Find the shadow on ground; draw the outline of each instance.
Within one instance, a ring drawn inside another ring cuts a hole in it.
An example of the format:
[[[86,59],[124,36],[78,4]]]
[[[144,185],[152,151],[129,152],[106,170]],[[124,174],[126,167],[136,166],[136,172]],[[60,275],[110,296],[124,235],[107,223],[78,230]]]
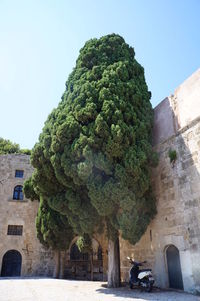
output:
[[[142,301],[155,300],[153,301],[160,300],[172,301],[178,300],[176,301],[182,300],[180,301],[191,300],[200,300],[198,297],[191,294],[180,291],[172,290],[162,290],[158,288],[153,288],[152,292],[150,293],[145,292],[140,290],[139,288],[135,288],[131,290],[128,286],[124,286],[117,288],[108,288],[106,284],[102,284],[100,288],[96,290],[97,293],[102,294],[113,296],[115,296],[117,300],[122,298],[126,299],[127,297],[130,301],[130,298],[133,298],[133,300],[137,299]]]

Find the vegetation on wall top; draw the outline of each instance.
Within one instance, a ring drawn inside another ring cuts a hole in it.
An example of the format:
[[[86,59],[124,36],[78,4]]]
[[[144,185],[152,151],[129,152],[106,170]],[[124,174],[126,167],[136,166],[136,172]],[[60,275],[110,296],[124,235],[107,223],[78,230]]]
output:
[[[19,144],[14,143],[9,140],[4,139],[0,137],[0,155],[7,154],[25,154],[29,155],[31,154],[31,150],[25,149],[20,149],[20,148]]]

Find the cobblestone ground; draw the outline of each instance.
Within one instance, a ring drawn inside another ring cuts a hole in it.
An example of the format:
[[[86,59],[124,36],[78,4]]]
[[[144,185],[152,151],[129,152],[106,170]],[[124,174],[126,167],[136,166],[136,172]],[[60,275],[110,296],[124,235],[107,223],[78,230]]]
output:
[[[0,282],[0,301],[91,301],[135,301],[133,300],[142,301],[150,300],[169,301],[200,301],[200,297],[185,293],[170,291],[163,291],[156,289],[151,293],[142,293],[136,289],[130,291],[128,287],[124,287],[115,289],[110,289],[106,288],[104,283],[100,282],[76,281],[48,279],[1,279]]]

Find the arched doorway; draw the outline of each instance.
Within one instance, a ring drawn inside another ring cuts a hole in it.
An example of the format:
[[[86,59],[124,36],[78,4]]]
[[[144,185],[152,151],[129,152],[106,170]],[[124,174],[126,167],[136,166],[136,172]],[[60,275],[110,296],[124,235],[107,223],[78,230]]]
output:
[[[179,251],[174,245],[170,245],[166,250],[166,256],[168,269],[169,285],[170,288],[181,289],[183,289],[183,284],[181,268],[180,262],[180,258]]]
[[[15,250],[9,250],[4,254],[2,262],[1,275],[1,277],[13,277],[20,276],[21,274],[21,270],[22,258],[21,253]]]
[[[89,275],[89,254],[87,253],[83,253],[79,251],[78,247],[75,242],[71,247],[70,252],[70,257],[71,273],[70,278],[79,279],[88,279]]]
[[[99,243],[94,239],[92,240],[93,250],[92,258],[91,259],[91,254],[85,253],[81,253],[78,248],[76,242],[77,238],[76,240],[73,240],[73,242],[70,248],[69,253],[69,259],[66,261],[65,276],[67,278],[83,280],[92,280],[90,279],[102,281],[103,279],[103,262],[102,249]]]

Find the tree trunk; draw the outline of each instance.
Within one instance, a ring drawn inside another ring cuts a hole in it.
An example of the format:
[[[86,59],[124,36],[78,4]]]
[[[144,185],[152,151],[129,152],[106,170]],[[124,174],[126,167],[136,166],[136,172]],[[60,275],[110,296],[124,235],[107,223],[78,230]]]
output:
[[[120,285],[120,262],[119,243],[119,238],[117,237],[118,238],[114,241],[110,239],[109,238],[108,245],[108,287],[119,287]]]
[[[55,265],[53,274],[53,278],[59,278],[60,266],[60,251],[58,250],[56,251],[55,252]]]
[[[92,282],[94,278],[93,275],[94,277],[94,273],[93,260],[93,253],[92,251],[90,255],[90,259],[91,273],[91,280]]]
[[[64,274],[65,262],[65,253],[63,250],[60,255],[60,268],[59,279],[63,279],[64,278]]]

